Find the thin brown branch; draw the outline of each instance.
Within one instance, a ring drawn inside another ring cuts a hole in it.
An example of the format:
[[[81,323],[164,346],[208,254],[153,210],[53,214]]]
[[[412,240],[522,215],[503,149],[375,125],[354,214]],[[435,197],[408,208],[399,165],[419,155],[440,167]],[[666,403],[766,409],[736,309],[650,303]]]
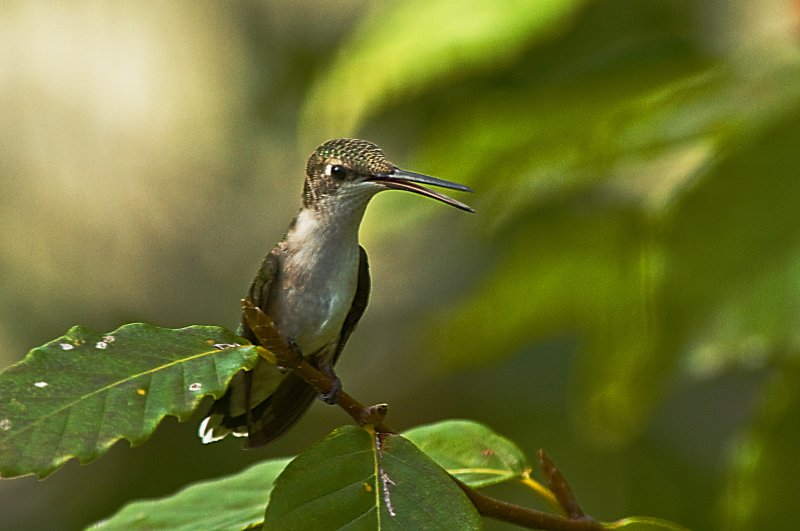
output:
[[[605,529],[602,525],[590,518],[585,516],[578,518],[570,518],[531,509],[499,500],[486,495],[466,485],[454,477],[453,478],[457,485],[462,489],[481,515],[487,517],[511,523],[532,529],[559,531],[600,531]]]
[[[278,365],[291,370],[311,385],[321,394],[328,394],[333,388],[333,383],[330,378],[308,362],[300,355],[278,331],[270,317],[250,301],[242,298],[242,303],[245,320],[263,347],[273,354]],[[347,412],[359,426],[372,425],[377,432],[390,433],[397,433],[383,421],[388,409],[386,403],[367,407],[342,390],[337,397],[336,404]]]
[[[580,506],[574,493],[563,475],[543,449],[539,449],[538,456],[540,468],[550,490],[555,496],[561,506],[569,517],[574,519],[584,517],[585,513]]]

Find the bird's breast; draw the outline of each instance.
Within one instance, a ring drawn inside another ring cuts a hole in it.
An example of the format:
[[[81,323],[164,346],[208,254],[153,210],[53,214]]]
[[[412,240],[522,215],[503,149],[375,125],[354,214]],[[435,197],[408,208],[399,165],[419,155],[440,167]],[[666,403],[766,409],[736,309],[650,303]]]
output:
[[[311,249],[288,254],[285,258],[282,271],[270,298],[270,313],[284,336],[294,340],[306,355],[312,354],[329,345],[337,342],[343,324],[352,304],[357,286],[359,261],[359,252],[356,244],[355,248]]]

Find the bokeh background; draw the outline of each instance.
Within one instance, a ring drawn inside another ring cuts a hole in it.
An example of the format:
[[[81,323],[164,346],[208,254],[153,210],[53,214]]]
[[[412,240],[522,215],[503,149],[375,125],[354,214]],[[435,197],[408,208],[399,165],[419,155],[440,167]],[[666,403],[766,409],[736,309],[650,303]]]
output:
[[[370,253],[373,277],[372,303],[338,368],[347,389],[365,402],[389,402],[391,424],[403,428],[451,417],[477,419],[516,441],[532,457],[543,446],[563,469],[589,514],[605,520],[636,514],[668,518],[693,529],[735,530],[791,528],[800,486],[800,124],[800,2],[787,0],[507,0],[501,3],[472,0],[168,2],[11,0],[0,3],[0,357],[3,367],[77,323],[105,331],[134,320],[169,326],[238,323],[238,304],[265,252],[279,239],[299,206],[305,158],[322,140],[342,136],[365,137],[381,145],[398,166],[473,185],[473,216],[409,194],[384,193],[373,202],[362,227],[361,240]],[[348,418],[320,402],[287,437],[261,451],[243,452],[236,440],[203,447],[194,435],[201,412],[187,425],[167,419],[148,443],[133,450],[124,441],[88,467],[72,461],[45,481],[28,478],[0,481],[0,529],[76,529],[109,515],[131,499],[168,495],[189,482],[228,474],[263,458],[295,454]],[[504,487],[494,493],[524,504],[536,504],[522,488]]]

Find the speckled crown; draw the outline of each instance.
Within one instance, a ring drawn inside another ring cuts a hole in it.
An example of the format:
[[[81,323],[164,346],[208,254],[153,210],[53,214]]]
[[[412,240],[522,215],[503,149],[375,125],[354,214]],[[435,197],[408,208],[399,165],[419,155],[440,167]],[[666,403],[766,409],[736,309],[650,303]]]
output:
[[[348,166],[361,173],[383,173],[391,171],[395,166],[387,160],[383,152],[377,145],[365,140],[357,139],[342,138],[327,141],[318,147],[309,158],[307,166],[307,174],[313,174],[315,169],[319,167],[326,160],[332,158],[338,159]]]

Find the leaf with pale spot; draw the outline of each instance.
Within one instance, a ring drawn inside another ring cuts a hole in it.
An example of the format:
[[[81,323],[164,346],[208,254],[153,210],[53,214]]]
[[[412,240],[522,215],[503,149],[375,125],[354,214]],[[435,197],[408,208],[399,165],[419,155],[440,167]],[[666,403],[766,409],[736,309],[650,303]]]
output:
[[[71,328],[64,336],[30,351],[23,360],[0,373],[0,477],[12,477],[30,474],[46,477],[73,456],[83,463],[94,460],[108,450],[117,440],[126,439],[134,446],[145,442],[165,416],[171,415],[186,421],[205,395],[221,397],[235,372],[253,367],[258,357],[257,348],[223,327],[195,326],[178,329],[167,329],[141,323],[124,325],[111,333],[98,333],[79,326]]]

